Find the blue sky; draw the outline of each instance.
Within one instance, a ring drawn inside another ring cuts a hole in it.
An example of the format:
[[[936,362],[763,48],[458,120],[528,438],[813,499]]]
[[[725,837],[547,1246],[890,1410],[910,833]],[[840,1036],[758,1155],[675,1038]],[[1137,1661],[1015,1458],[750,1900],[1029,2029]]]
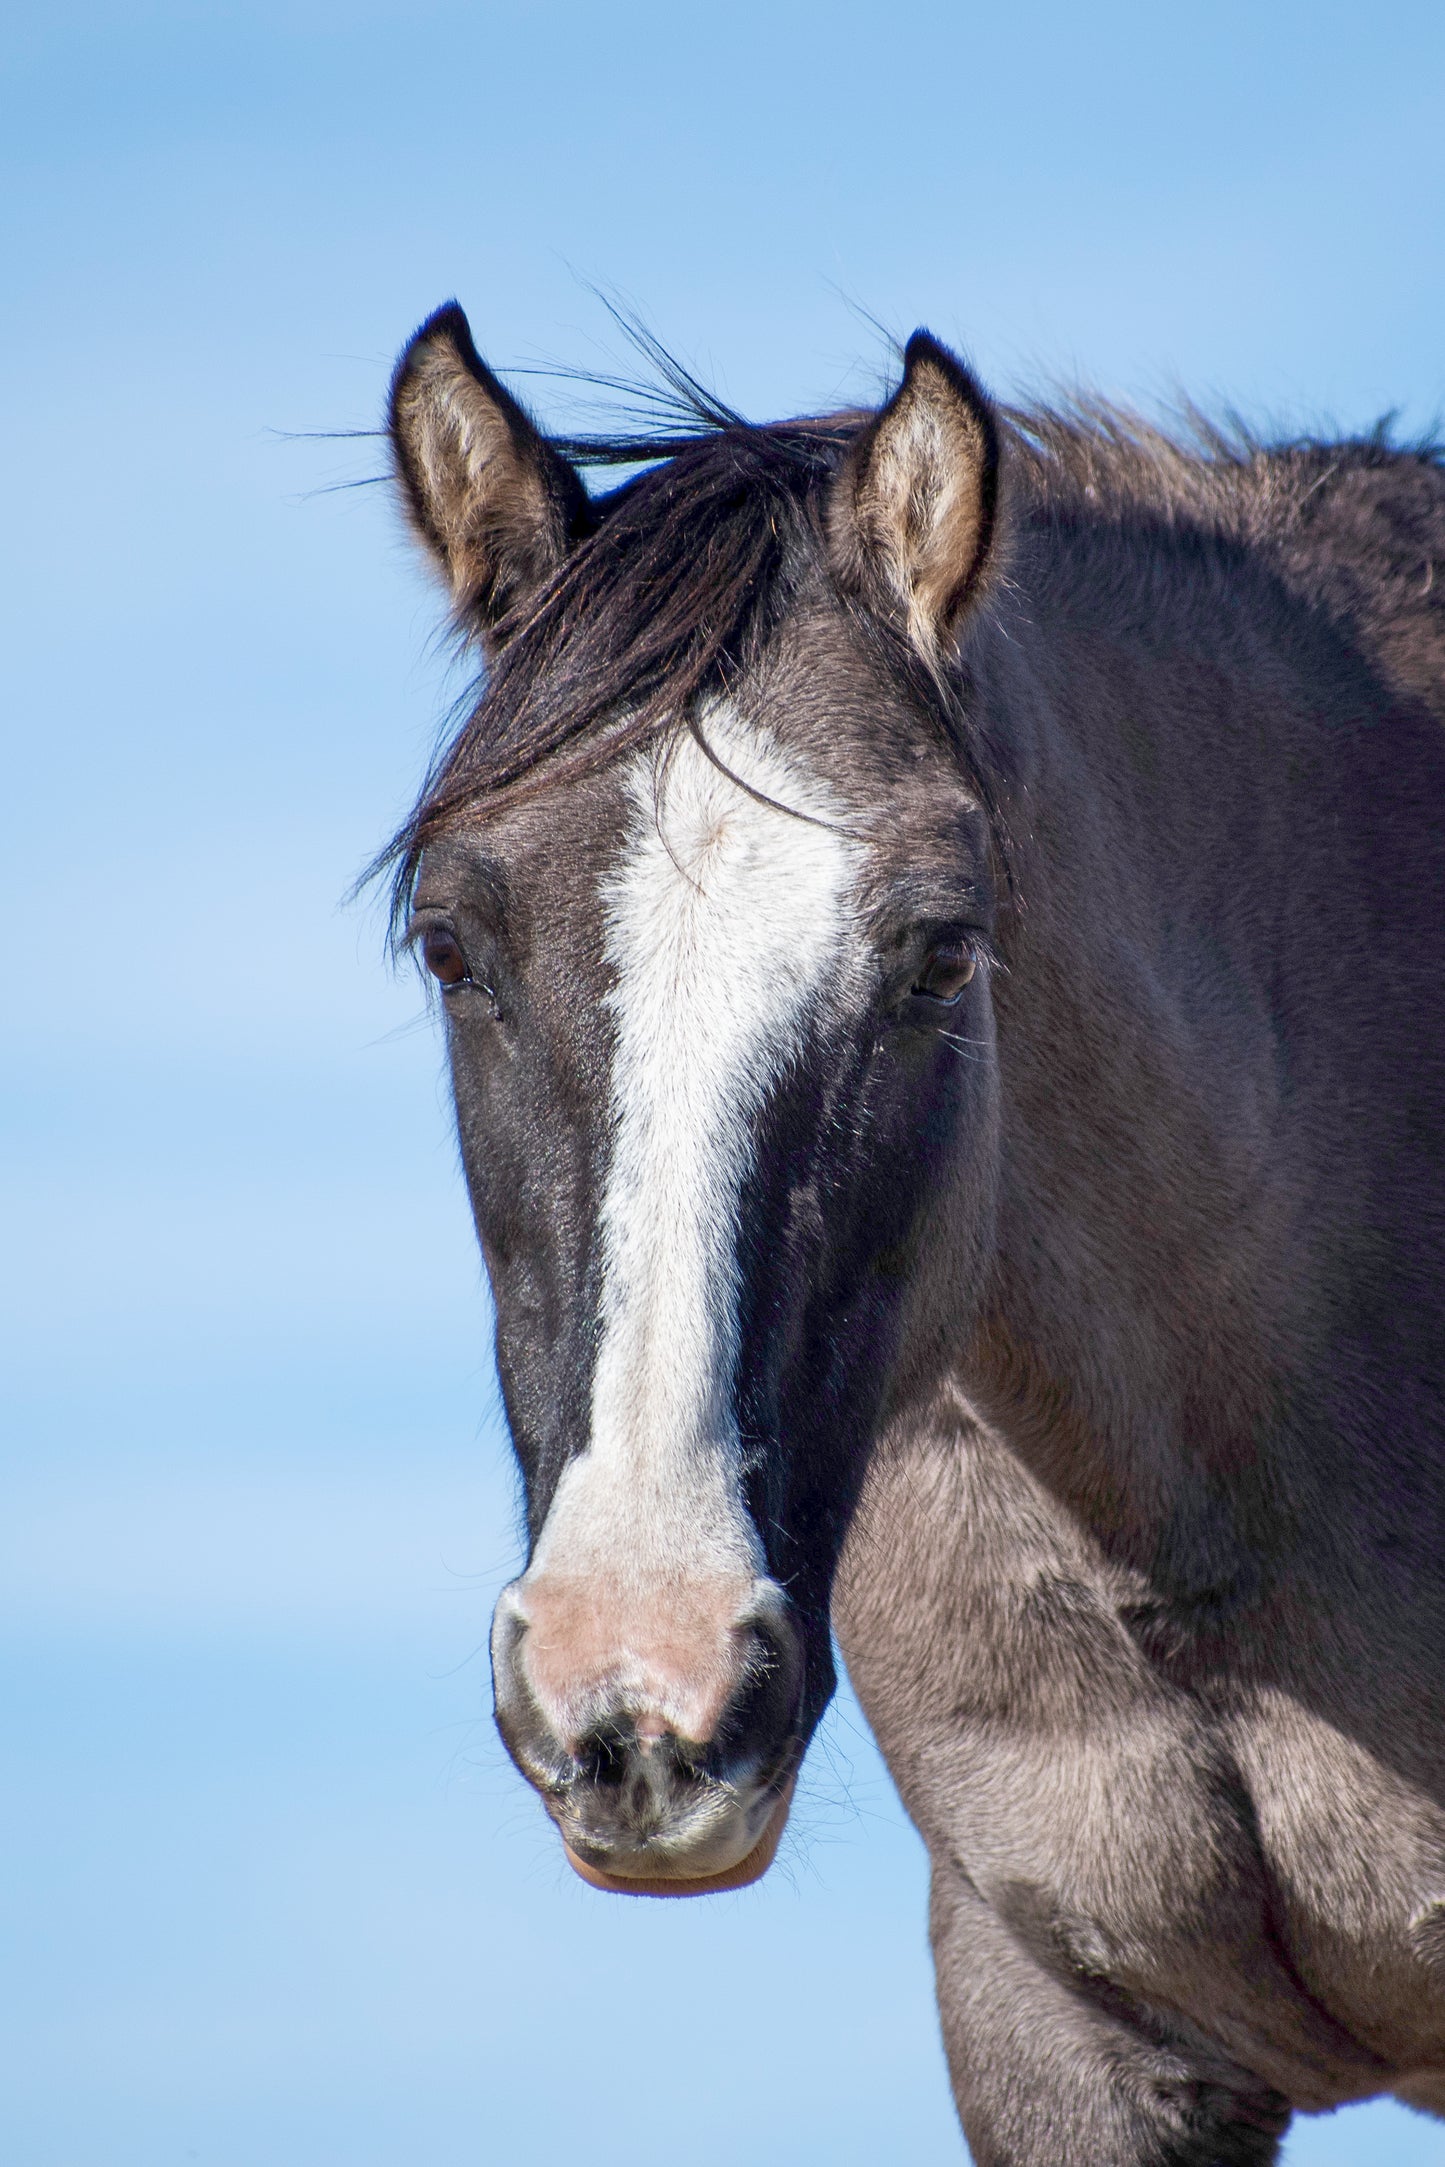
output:
[[[59,1],[6,27],[3,64],[5,522],[0,660],[7,742],[3,1322],[8,1407],[0,1625],[6,2158],[20,2167],[411,2167],[416,2160],[540,2167],[582,2141],[593,2164],[958,2162],[923,1946],[923,1862],[856,1714],[841,1706],[813,1756],[780,1870],[756,1891],[692,1906],[613,1903],[575,1885],[490,1734],[483,1646],[492,1595],[515,1555],[512,1494],[489,1369],[486,1309],[455,1170],[436,1046],[414,985],[383,970],[377,916],[340,898],[410,797],[450,687],[430,594],[379,491],[315,492],[375,470],[368,443],[293,441],[283,432],[371,426],[395,348],[428,308],[456,292],[497,365],[616,364],[618,341],[586,280],[614,286],[737,405],[762,415],[868,394],[888,362],[861,309],[898,334],[927,321],[1005,391],[1062,375],[1153,402],[1182,387],[1262,419],[1364,425],[1389,406],[1420,427],[1445,406],[1445,15],[1434,5],[1344,6],[816,6],[164,5],[76,8]],[[1297,2129],[1289,2167],[1443,2167],[1445,2130],[1378,2107]],[[576,415],[565,384],[518,379],[551,419]]]

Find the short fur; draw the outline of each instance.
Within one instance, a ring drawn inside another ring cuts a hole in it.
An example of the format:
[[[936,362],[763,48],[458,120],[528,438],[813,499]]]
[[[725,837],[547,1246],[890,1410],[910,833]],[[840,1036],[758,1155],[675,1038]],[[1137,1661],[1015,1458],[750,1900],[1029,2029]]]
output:
[[[624,488],[577,509],[560,560],[542,564],[560,449],[508,419],[528,514],[501,570],[511,601],[471,616],[491,661],[486,689],[394,847],[405,906],[467,957],[447,1009],[464,1158],[497,1303],[499,1362],[536,1543],[565,1470],[588,1448],[613,1050],[602,914],[626,852],[635,762],[706,726],[709,699],[815,781],[860,851],[848,970],[821,988],[747,1118],[752,1157],[735,1205],[735,1407],[747,1507],[803,1669],[800,1689],[766,1694],[767,1650],[719,1741],[650,1761],[647,1814],[666,1819],[753,1749],[783,1785],[831,1690],[830,1628],[933,1862],[932,1935],[958,2110],[979,2167],[1265,2167],[1291,2114],[1385,2091],[1445,2113],[1445,576],[1445,470],[1439,450],[1370,440],[1269,446],[1202,428],[1177,443],[1108,407],[1005,412],[926,337],[883,412],[755,428],[715,415]],[[642,1747],[622,1702],[614,1724],[571,1758],[518,1717],[507,1737],[555,1811],[584,1811],[601,1849],[640,1838],[628,1783]],[[970,944],[981,966],[945,1013],[926,991],[932,959]],[[415,520],[454,581],[446,539],[416,504],[416,447],[403,415],[396,457]],[[404,357],[399,382],[438,362],[436,319]],[[486,503],[465,505],[456,530],[500,532]]]

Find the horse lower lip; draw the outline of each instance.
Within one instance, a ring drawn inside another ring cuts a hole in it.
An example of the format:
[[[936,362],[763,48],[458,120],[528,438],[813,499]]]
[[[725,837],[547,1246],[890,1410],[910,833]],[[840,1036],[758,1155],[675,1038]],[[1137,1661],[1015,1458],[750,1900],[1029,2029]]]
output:
[[[608,1871],[580,1857],[563,1838],[564,1853],[573,1870],[591,1886],[610,1892],[636,1896],[681,1897],[716,1893],[743,1887],[761,1878],[773,1861],[790,1810],[796,1778],[790,1779],[776,1801],[760,1836],[744,1857],[728,1869],[699,1876],[625,1875]]]

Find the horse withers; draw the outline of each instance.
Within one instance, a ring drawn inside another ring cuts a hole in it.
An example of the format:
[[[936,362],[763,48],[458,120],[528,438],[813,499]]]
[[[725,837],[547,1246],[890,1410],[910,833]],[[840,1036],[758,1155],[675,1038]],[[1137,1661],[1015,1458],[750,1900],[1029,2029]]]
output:
[[[832,1633],[932,1863],[932,1934],[944,2030],[962,2123],[979,2167],[1211,2167],[1273,2160],[1290,2115],[1385,2091],[1445,2114],[1445,471],[1439,451],[1367,441],[1266,446],[1199,426],[1176,440],[1102,405],[1004,410],[925,333],[882,409],[752,427],[695,391],[671,435],[550,441],[481,361],[453,305],[411,340],[392,383],[391,437],[402,500],[486,665],[482,692],[393,847],[400,910],[442,993],[466,1175],[497,1309],[497,1362],[526,1494],[529,1558],[495,1613],[497,1720],[580,1873],[611,1890],[688,1894],[752,1880],[773,1856],[800,1760],[833,1688]],[[620,487],[585,488],[586,461],[632,465]]]

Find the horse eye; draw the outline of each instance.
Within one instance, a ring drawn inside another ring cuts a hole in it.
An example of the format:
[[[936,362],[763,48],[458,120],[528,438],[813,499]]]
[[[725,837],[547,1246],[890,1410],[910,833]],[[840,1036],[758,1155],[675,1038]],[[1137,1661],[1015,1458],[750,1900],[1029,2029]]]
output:
[[[911,989],[912,993],[946,1004],[955,1002],[975,974],[977,963],[976,952],[966,944],[954,943],[940,946],[931,951],[920,974]]]
[[[454,936],[443,929],[431,929],[424,935],[422,946],[423,959],[427,968],[445,988],[455,986],[466,981],[469,975],[463,954]]]

